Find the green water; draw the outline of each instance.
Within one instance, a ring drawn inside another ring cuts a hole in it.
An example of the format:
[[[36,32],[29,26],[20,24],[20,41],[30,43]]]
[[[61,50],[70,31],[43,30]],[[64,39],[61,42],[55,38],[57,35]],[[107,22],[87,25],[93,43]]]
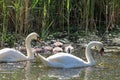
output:
[[[94,57],[96,61],[96,65],[92,67],[77,68],[73,69],[63,69],[49,68],[45,68],[42,63],[38,62],[40,61],[35,62],[31,62],[27,61],[28,62],[11,63],[0,63],[0,80],[120,80],[120,53],[107,53],[105,54],[104,55],[104,56],[99,58],[99,57],[95,55]],[[85,57],[80,54],[77,55],[85,59]],[[102,63],[99,66],[99,64],[101,61]]]

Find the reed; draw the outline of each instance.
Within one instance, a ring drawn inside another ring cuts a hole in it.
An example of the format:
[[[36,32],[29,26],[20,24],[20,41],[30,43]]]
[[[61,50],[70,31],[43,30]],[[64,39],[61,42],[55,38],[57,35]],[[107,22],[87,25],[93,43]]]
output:
[[[46,38],[46,34],[47,36],[49,32],[49,27],[51,26],[48,26],[48,22],[47,22],[49,17],[48,16],[49,13],[46,12],[48,12],[47,7],[49,4],[47,3],[51,3],[46,1],[48,0],[44,0],[43,13],[42,28],[41,35],[42,38]]]
[[[67,21],[68,33],[68,37],[70,37],[70,8],[71,2],[70,1],[72,0],[67,0]]]
[[[93,26],[94,22],[94,12],[95,0],[87,0],[86,5],[86,31],[85,29],[86,33],[87,36],[88,32],[88,28],[91,27],[89,28],[95,30],[93,28],[94,24]]]
[[[2,36],[2,43],[6,37],[7,33],[7,31],[12,32],[13,32],[16,34],[22,34],[26,35],[31,32],[34,31],[39,33],[43,36],[47,36],[46,37],[50,34],[50,31],[54,31],[55,32],[60,31],[65,32],[63,31],[67,31],[68,35],[69,36],[74,33],[73,28],[75,30],[76,27],[77,32],[81,32],[77,30],[84,30],[85,33],[87,37],[87,35],[90,30],[95,32],[98,31],[102,33],[103,33],[108,30],[108,32],[111,28],[111,30],[117,26],[120,26],[120,20],[119,22],[120,16],[120,0],[98,0],[100,1],[94,0],[74,0],[76,1],[70,0],[8,0],[1,0],[0,3],[0,12],[1,10],[0,17],[0,31],[3,35]]]
[[[5,0],[2,0],[2,4],[3,12],[3,18],[2,31],[2,41],[1,45],[2,47],[5,41],[6,41],[7,31],[7,12],[8,14],[7,8],[5,2]]]
[[[19,15],[19,23],[18,21],[19,27],[18,34],[22,34],[23,33],[24,25],[24,11],[23,2],[20,2]]]
[[[17,1],[13,2],[13,7],[15,11],[15,34],[16,32],[16,35],[19,30],[19,19],[20,15],[19,17],[20,11],[20,1],[18,0],[19,1],[15,0]],[[14,17],[13,15],[12,19]]]
[[[86,36],[88,34],[88,30],[89,20],[90,8],[90,0],[87,0],[86,4],[87,2],[86,7],[86,30],[85,28]]]
[[[111,0],[110,2],[106,7],[106,17],[108,13],[109,16],[105,18],[109,19],[107,20],[106,21],[106,30],[108,31],[110,29],[115,27],[115,21],[116,23],[115,16],[117,11],[118,14],[117,7],[119,7],[120,1],[118,0]],[[109,10],[109,14],[108,12]]]
[[[29,17],[28,19],[29,15],[29,0],[24,0],[25,4],[25,18],[24,25],[25,23],[24,30],[24,35],[28,30],[29,26],[30,26],[28,22],[30,21],[28,21]]]

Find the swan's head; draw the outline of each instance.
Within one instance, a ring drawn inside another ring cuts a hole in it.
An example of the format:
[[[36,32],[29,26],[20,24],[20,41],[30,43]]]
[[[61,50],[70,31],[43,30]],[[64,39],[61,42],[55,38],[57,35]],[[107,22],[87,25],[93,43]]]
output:
[[[40,38],[38,34],[34,32],[33,32],[29,34],[26,39],[29,40],[33,40],[33,39],[38,41],[39,42],[40,42]]]
[[[99,52],[101,55],[102,56],[104,52],[104,48],[101,48]]]
[[[91,41],[88,45],[92,47],[96,47],[95,48],[101,55],[101,57],[104,52],[103,43],[98,41]]]
[[[101,54],[101,56],[102,56],[104,52],[103,43],[99,42],[97,42],[98,46],[97,44],[96,49],[99,51],[97,52]]]

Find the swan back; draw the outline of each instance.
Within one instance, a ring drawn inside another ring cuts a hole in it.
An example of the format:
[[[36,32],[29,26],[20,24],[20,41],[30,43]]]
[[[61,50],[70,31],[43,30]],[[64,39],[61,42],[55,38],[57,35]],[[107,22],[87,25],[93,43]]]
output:
[[[9,48],[5,48],[1,50],[0,51],[0,62],[14,62],[27,60],[27,57],[25,55],[18,51],[14,49]]]
[[[48,57],[47,60],[48,62],[49,60],[49,62],[48,66],[52,67],[63,68],[72,68],[84,66],[85,66],[89,64],[86,64],[86,62],[80,58],[75,56],[71,54],[67,54],[62,52],[60,53],[58,53],[54,55]]]

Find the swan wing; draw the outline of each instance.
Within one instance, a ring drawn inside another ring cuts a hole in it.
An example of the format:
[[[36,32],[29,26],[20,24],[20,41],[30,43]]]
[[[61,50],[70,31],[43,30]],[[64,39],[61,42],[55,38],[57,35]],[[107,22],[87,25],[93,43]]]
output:
[[[51,56],[46,59],[49,61],[49,65],[52,67],[56,67],[67,68],[74,68],[72,67],[76,68],[74,67],[80,67],[85,66],[86,62],[78,57],[75,56],[71,54],[62,53],[58,53],[56,54]]]
[[[0,62],[15,62],[25,60],[28,58],[23,54],[17,50],[9,48],[5,48],[1,50],[0,51]]]

